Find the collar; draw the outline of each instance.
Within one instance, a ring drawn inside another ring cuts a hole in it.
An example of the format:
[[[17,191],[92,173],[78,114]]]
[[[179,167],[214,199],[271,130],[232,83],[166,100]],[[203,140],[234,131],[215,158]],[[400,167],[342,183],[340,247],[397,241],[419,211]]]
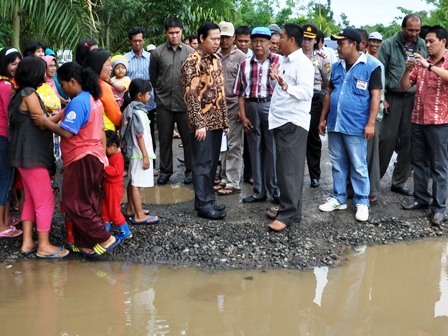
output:
[[[442,63],[446,60],[448,59],[448,51],[446,48],[445,51],[441,58],[438,62],[433,62],[434,60],[430,57],[429,56],[426,60],[430,63],[436,64],[440,62],[442,62]]]
[[[172,46],[170,45],[168,41],[166,43],[167,50],[168,49],[174,50]],[[182,47],[183,43],[182,41],[177,47],[178,49],[182,50],[183,46]]]
[[[399,35],[402,42],[405,47],[406,45],[406,41],[404,40],[402,31],[398,33],[400,34]],[[409,45],[411,45],[415,43],[416,45],[418,40],[418,35]]]
[[[234,53],[238,51],[236,50],[240,50],[235,46],[237,45],[233,45],[232,49],[230,50],[229,54],[228,54],[225,56],[222,55],[221,47],[219,50],[218,50],[216,54],[222,58]]]
[[[294,58],[295,60],[299,55],[300,54],[304,54],[302,48],[300,48],[296,50],[287,56],[283,56],[285,60],[288,60],[289,62],[293,62]],[[314,51],[313,52],[314,54]]]
[[[270,59],[268,60],[272,63],[275,59],[275,56],[278,54],[275,54],[270,51],[269,51],[268,55],[264,61],[262,62],[266,61],[266,59]],[[251,62],[256,62],[260,63],[257,58],[254,52],[253,55],[251,59]]]
[[[209,59],[217,58],[217,55],[213,53],[209,54],[204,51],[201,47],[200,44],[196,50],[199,55],[204,58],[211,58]]]
[[[366,63],[367,61],[367,57],[364,53],[360,53],[360,55],[356,61],[352,66],[351,68],[353,68],[356,64],[361,63]],[[340,62],[342,66],[343,64],[344,69],[346,69],[346,64],[345,59],[341,59]]]
[[[146,58],[150,58],[150,53],[144,50],[143,51],[141,57]],[[132,56],[133,57],[139,58],[134,52],[132,48],[130,52]]]

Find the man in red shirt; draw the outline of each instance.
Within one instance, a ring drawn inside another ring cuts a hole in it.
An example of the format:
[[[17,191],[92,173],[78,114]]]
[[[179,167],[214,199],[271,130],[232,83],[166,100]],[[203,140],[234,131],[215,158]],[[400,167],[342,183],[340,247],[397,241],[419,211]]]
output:
[[[400,81],[401,90],[405,91],[416,84],[415,105],[412,113],[411,140],[411,162],[414,172],[414,201],[403,205],[404,209],[411,210],[423,207],[430,207],[432,213],[431,218],[432,224],[438,226],[444,221],[448,174],[448,156],[447,152],[448,142],[448,102],[446,98],[448,91],[448,52],[446,48],[448,33],[442,26],[433,26],[428,29],[425,40],[429,57],[425,60],[419,53],[414,53],[414,57],[409,57],[406,63],[406,67]],[[433,178],[432,195],[428,189],[429,176]]]

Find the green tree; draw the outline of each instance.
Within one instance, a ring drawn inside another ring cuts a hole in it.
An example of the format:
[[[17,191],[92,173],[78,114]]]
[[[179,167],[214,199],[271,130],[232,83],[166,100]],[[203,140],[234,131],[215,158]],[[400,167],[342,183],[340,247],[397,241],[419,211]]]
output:
[[[1,2],[0,9],[0,14],[12,28],[11,45],[19,48],[29,40],[34,39],[42,40],[54,47],[62,48],[65,47],[73,47],[79,40],[87,35],[96,32],[94,13],[92,9],[92,3],[88,0],[9,0]]]

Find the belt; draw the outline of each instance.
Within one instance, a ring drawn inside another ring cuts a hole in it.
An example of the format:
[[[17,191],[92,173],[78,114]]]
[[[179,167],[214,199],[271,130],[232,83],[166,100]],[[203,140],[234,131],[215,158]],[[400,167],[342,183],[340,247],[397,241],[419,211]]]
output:
[[[263,98],[259,97],[261,98],[246,98],[247,101],[251,102],[255,102],[260,103],[269,102],[271,101],[271,97],[261,97]]]

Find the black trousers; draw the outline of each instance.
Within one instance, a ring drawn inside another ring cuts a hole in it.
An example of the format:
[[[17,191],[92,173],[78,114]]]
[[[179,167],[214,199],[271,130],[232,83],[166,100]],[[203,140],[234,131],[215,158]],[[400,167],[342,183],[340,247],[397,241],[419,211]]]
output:
[[[412,123],[411,151],[411,160],[414,173],[414,198],[419,204],[428,205],[433,213],[439,212],[443,213],[446,209],[446,201],[448,170],[448,156],[447,152],[448,140],[448,124],[436,125],[420,125]],[[433,179],[432,188],[432,194],[428,189],[428,185],[430,177]]]
[[[216,169],[219,160],[222,136],[222,129],[206,131],[206,137],[204,141],[198,141],[195,136],[194,132],[190,134],[192,154],[191,159],[193,183],[195,194],[195,209],[198,213],[203,214],[208,212],[214,209],[215,197],[215,193],[213,188]]]
[[[158,118],[157,122],[159,135],[159,151],[160,165],[159,169],[161,175],[166,175],[171,176],[173,173],[173,151],[172,147],[173,143],[173,139],[174,123],[177,122],[178,130],[182,140],[186,170],[185,171],[186,174],[191,172],[191,155],[190,134],[188,131],[187,116],[187,112],[175,112],[158,107],[157,112]]]
[[[274,137],[276,145],[277,160],[276,163],[278,185],[280,192],[280,205],[276,219],[290,227],[295,219],[300,221],[302,209],[302,200],[303,182],[305,167],[305,160],[306,140],[309,133],[304,129],[291,123],[288,123],[274,129]]]
[[[323,101],[323,97],[321,92],[315,92],[313,96],[310,115],[311,117],[310,126],[307,139],[306,156],[308,168],[311,180],[316,179],[320,179],[321,171],[320,166],[322,147],[322,143],[319,135],[318,128],[321,115],[322,111]]]

